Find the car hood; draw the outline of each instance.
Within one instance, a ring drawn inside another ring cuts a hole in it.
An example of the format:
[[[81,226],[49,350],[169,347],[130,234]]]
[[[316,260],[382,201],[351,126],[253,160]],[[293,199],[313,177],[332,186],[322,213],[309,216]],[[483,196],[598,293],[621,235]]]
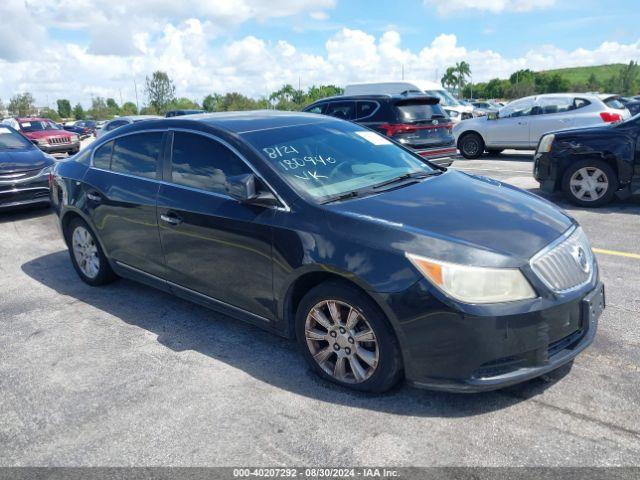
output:
[[[418,183],[382,193],[378,195],[328,205],[332,211],[394,231],[395,235],[387,235],[359,225],[346,234],[363,236],[363,241],[374,242],[389,242],[392,247],[413,253],[458,263],[471,263],[479,265],[519,265],[563,234],[572,225],[573,220],[556,206],[539,197],[514,187],[491,179],[449,170],[437,176],[428,178]],[[344,232],[345,222],[333,221],[334,230]]]
[[[52,165],[56,162],[37,148],[32,149],[18,150],[0,150],[0,174],[15,173],[39,169]]]
[[[63,130],[39,130],[41,131],[27,132],[22,131],[23,135],[32,140],[37,139],[43,138],[58,137],[62,136],[63,137],[69,137],[71,133],[67,131]]]
[[[584,136],[604,134],[609,135],[615,132],[613,128],[614,124],[607,123],[594,126],[580,127],[569,128],[551,132],[558,137],[579,136]]]

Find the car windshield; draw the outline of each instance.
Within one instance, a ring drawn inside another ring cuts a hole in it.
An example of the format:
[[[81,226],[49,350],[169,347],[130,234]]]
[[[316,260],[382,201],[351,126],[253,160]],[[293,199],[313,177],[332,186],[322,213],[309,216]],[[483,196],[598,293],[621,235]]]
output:
[[[49,121],[37,120],[29,121],[20,122],[20,127],[23,131],[27,132],[31,132],[49,130],[59,130],[60,128],[56,125]]]
[[[31,142],[30,142],[20,134],[10,130],[11,129],[1,126],[0,127],[0,150],[15,149],[23,149],[28,148],[32,146]]]
[[[425,91],[426,94],[434,96],[440,99],[440,104],[448,106],[461,106],[460,102],[453,97],[447,90],[441,89],[443,90],[429,90]]]
[[[358,191],[362,192],[375,186],[408,174],[412,175],[429,174],[435,170],[418,157],[391,142],[384,136],[351,123],[335,122],[324,124],[305,125],[249,132],[244,134],[244,138],[258,150],[262,156],[298,193],[321,203],[334,197]]]

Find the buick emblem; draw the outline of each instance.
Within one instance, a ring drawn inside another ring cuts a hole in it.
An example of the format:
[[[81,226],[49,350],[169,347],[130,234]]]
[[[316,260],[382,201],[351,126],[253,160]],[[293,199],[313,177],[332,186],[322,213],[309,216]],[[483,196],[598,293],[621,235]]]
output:
[[[438,125],[439,123],[439,121],[434,119],[433,121],[432,119],[432,124],[434,125]]]
[[[578,247],[574,250],[573,255],[579,267],[586,273],[588,273],[590,268],[588,261],[587,255],[582,247]]]

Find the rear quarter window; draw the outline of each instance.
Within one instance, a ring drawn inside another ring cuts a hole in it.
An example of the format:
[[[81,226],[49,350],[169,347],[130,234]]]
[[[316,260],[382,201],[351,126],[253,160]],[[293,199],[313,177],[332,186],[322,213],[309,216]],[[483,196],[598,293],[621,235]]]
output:
[[[610,97],[603,101],[607,107],[614,109],[617,109],[622,110],[626,108],[624,104],[622,103],[618,97]]]
[[[108,170],[110,169],[112,152],[113,148],[113,140],[103,145],[96,149],[93,158],[93,166],[97,168]]]
[[[323,114],[326,109],[326,104],[319,104],[308,108],[308,109],[303,110],[308,113]]]

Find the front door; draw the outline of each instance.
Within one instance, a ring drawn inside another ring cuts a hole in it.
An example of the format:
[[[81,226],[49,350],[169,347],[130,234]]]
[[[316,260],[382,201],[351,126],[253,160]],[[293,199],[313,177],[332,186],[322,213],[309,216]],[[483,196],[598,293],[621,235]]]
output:
[[[498,118],[494,120],[486,120],[486,129],[487,127],[486,139],[487,146],[509,148],[507,147],[520,148],[525,148],[529,146],[530,128],[531,115],[534,104],[533,99],[522,99],[511,103],[500,110]]]
[[[164,272],[164,260],[161,249],[156,216],[156,199],[158,192],[159,158],[163,142],[163,132],[146,132],[123,136],[106,143],[95,151],[92,165],[83,179],[86,203],[84,209],[90,216],[97,234],[111,259],[123,264],[156,276],[162,277]]]
[[[242,204],[226,194],[225,183],[228,176],[251,173],[249,166],[228,147],[216,139],[196,133],[177,131],[173,133],[173,143],[164,182],[159,191],[157,212],[162,246],[168,271],[167,278],[179,294],[199,295],[220,303],[224,307],[241,310],[270,321],[275,318],[272,285],[272,230],[270,223],[274,209]]]

